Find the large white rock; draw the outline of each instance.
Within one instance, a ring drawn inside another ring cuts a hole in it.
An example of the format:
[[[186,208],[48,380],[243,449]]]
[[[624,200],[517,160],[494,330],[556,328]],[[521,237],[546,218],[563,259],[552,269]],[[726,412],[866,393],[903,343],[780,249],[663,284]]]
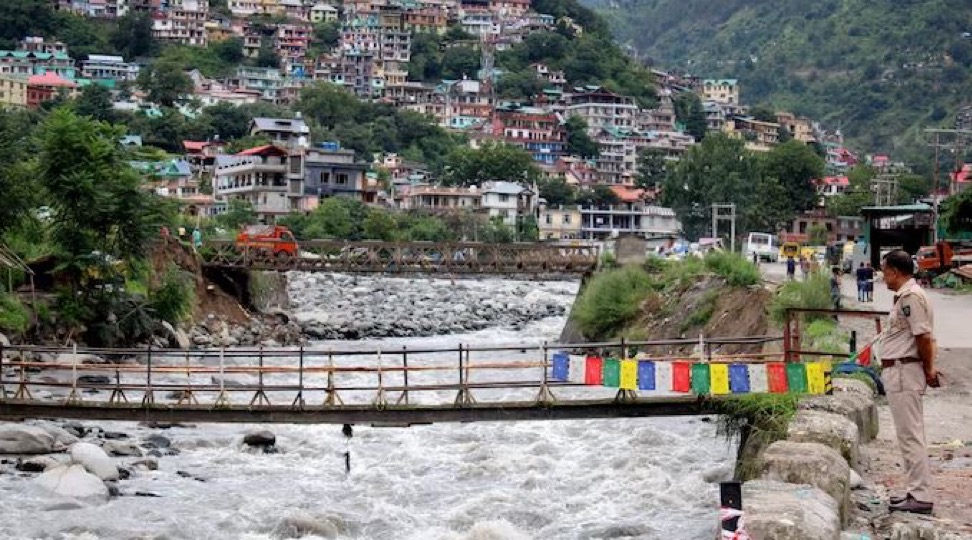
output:
[[[770,445],[761,456],[762,466],[762,479],[795,484],[809,484],[822,490],[838,502],[840,509],[841,525],[846,524],[850,511],[850,467],[842,456],[835,450],[819,443],[802,443],[787,441],[777,441]]]
[[[855,423],[841,415],[827,412],[808,410],[798,410],[789,424],[787,439],[794,442],[814,442],[823,444],[839,452],[852,467],[857,467],[860,454],[860,439],[858,427]]]
[[[69,466],[59,466],[45,472],[34,480],[35,484],[54,493],[79,499],[87,499],[97,501],[106,501],[110,493],[102,480],[87,472],[82,465],[73,465]]]
[[[51,426],[45,426],[18,424],[0,425],[0,454],[42,454],[62,451],[69,445],[75,443],[77,439],[62,429]]]
[[[81,465],[90,473],[102,480],[117,480],[119,476],[118,468],[104,450],[93,444],[80,442],[71,446],[69,453],[74,462]]]
[[[840,523],[838,504],[834,499],[822,491],[810,485],[791,484],[767,480],[755,480],[743,484],[743,507],[746,529],[751,538],[762,540],[840,540]]]

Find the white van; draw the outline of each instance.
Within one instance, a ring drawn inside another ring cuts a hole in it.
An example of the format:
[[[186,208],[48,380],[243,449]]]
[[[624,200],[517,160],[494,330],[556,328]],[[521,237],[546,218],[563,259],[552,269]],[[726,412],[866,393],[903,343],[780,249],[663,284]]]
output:
[[[775,235],[767,233],[751,232],[748,236],[745,249],[745,254],[748,259],[752,259],[754,253],[758,255],[759,259],[773,262],[777,262],[779,258],[779,251],[780,247],[779,240]]]

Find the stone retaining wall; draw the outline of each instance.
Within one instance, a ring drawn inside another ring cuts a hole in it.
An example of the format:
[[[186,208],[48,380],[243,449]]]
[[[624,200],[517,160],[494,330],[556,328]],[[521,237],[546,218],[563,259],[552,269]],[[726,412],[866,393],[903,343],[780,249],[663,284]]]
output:
[[[863,382],[850,379],[838,378],[834,380],[834,395],[814,396],[803,400],[789,426],[787,439],[773,443],[759,456],[760,478],[743,484],[743,500],[746,530],[754,540],[840,540],[842,530],[850,516],[850,491],[855,468],[860,466],[860,445],[874,439],[878,429],[877,410],[871,388]]]

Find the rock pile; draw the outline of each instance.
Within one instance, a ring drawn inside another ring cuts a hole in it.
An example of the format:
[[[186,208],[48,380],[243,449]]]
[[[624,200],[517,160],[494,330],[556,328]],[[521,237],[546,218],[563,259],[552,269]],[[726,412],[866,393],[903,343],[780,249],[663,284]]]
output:
[[[211,315],[192,328],[189,336],[193,347],[218,347],[251,346],[263,345],[269,347],[289,346],[301,343],[302,339],[301,326],[283,313],[261,317],[255,315],[248,326],[233,324]]]
[[[576,294],[577,284],[566,282],[531,282],[496,279],[467,279],[451,281],[446,279],[369,277],[319,273],[315,274],[293,274],[289,280],[292,309],[305,334],[313,339],[355,339],[379,337],[407,337],[459,333],[500,326],[517,329],[529,322],[566,313]]]

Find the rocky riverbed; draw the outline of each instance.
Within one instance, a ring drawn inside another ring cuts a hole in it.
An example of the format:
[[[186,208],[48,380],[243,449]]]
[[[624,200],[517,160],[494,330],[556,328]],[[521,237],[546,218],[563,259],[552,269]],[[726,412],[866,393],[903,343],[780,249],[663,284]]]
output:
[[[520,329],[529,322],[566,314],[577,292],[578,282],[529,282],[494,278],[451,280],[445,279],[370,277],[318,273],[314,274],[295,273],[290,275],[289,286],[293,312],[305,335],[312,339],[355,339],[385,337],[411,337],[460,333],[494,327]]]

